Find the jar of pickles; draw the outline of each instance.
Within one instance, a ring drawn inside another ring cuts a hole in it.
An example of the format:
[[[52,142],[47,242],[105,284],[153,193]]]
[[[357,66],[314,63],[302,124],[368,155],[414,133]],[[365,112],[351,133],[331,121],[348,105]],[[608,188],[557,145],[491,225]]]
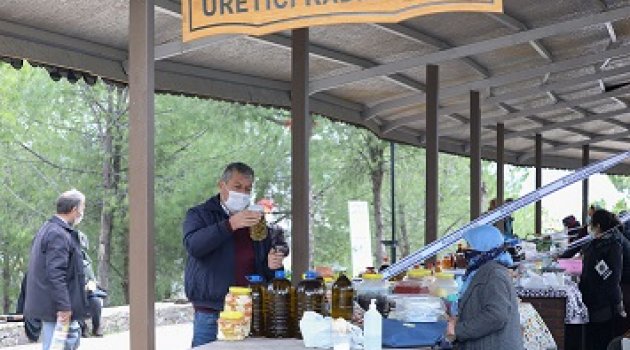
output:
[[[229,293],[226,295],[224,307],[224,311],[240,312],[243,316],[247,326],[248,330],[251,324],[252,312],[252,304],[251,289],[244,287],[229,287]]]
[[[220,313],[220,316],[218,320],[218,330],[217,339],[227,341],[237,341],[245,339],[245,338],[249,332],[249,327],[247,324],[243,313],[238,311],[225,311]]]

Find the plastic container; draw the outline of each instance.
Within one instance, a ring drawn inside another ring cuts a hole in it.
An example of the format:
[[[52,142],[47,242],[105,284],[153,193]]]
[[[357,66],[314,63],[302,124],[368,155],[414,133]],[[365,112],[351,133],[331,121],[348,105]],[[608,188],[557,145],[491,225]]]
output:
[[[266,336],[270,338],[290,338],[292,335],[293,322],[291,308],[293,300],[291,283],[285,277],[284,271],[276,271],[274,280],[268,286],[265,295],[265,318]]]
[[[255,337],[261,337],[265,335],[264,320],[264,292],[266,287],[262,277],[258,275],[252,275],[247,277],[251,291],[252,306],[251,319],[250,336]]]
[[[424,323],[431,323],[446,319],[446,307],[444,302],[441,298],[428,295],[409,295],[397,294],[390,297],[391,304],[394,305],[394,309],[389,313],[388,318],[403,321],[401,322]]]
[[[331,315],[333,319],[342,318],[348,321],[352,321],[353,311],[354,290],[352,286],[352,282],[347,278],[345,274],[341,273],[337,280],[335,282],[332,287]]]
[[[225,311],[220,313],[220,316],[218,320],[218,332],[217,337],[219,340],[230,341],[237,341],[245,339],[249,332],[249,328],[242,312],[234,311]]]
[[[377,307],[377,299],[372,299],[368,310],[365,314],[364,319],[364,350],[382,350],[382,315],[378,312]]]
[[[435,280],[429,286],[430,294],[442,298],[446,298],[450,295],[458,294],[458,286],[454,278],[454,274],[448,273],[435,273]]]
[[[394,286],[393,292],[396,294],[429,294],[428,286],[432,283],[433,279],[432,272],[427,269],[412,269],[407,272],[407,276],[403,281],[397,282]]]
[[[383,281],[383,276],[380,274],[363,274],[363,280],[357,287],[357,297],[359,305],[365,310],[367,311],[372,299],[376,299],[376,305],[378,310],[383,317],[387,317],[389,310],[389,304],[388,300],[389,290],[389,284],[387,281]]]
[[[324,312],[324,316],[328,316],[331,314],[332,300],[332,288],[335,281],[332,277],[325,277],[324,279],[325,291],[325,301]]]
[[[305,311],[313,311],[323,315],[325,292],[323,282],[319,280],[318,281],[316,272],[310,271],[305,274],[305,278],[299,283],[296,289],[297,301],[297,314],[296,321],[299,323]],[[302,338],[298,326],[296,329],[296,337]]]
[[[251,289],[246,287],[230,287],[228,293],[225,298],[224,311],[230,311],[241,312],[243,315],[248,328],[248,330],[251,324],[252,314],[252,304]]]

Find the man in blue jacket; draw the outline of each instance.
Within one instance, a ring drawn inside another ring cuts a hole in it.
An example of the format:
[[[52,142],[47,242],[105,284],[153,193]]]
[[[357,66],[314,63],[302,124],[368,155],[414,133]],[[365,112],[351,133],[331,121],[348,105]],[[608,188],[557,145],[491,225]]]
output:
[[[218,184],[219,193],[205,202],[188,210],[183,225],[183,243],[188,255],[185,270],[185,289],[187,298],[192,302],[195,311],[192,347],[216,341],[218,313],[223,309],[224,299],[230,286],[247,286],[246,276],[254,274],[260,275],[267,280],[272,280],[275,270],[282,269],[283,254],[273,249],[269,235],[260,241],[254,241],[250,235],[250,228],[262,219],[262,212],[248,210],[254,178],[254,171],[244,163],[232,163],[226,167]]]
[[[80,333],[80,328],[77,321],[85,318],[87,311],[87,301],[84,287],[85,281],[82,256],[78,233],[75,227],[82,219],[85,206],[85,196],[77,190],[71,190],[60,195],[57,201],[57,214],[51,217],[39,230],[32,243],[26,282],[25,305],[24,314],[25,318],[42,320],[42,326],[41,337],[44,350],[50,349],[56,323],[70,323],[68,337],[65,343],[65,349],[75,350],[79,347]]]

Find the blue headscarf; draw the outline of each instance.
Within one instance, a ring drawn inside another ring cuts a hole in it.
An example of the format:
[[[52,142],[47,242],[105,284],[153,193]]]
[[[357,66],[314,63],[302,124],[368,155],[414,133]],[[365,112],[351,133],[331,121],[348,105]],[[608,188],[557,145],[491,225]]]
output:
[[[489,261],[496,261],[504,266],[509,267],[513,265],[513,261],[509,253],[504,250],[504,236],[495,226],[485,225],[469,230],[464,234],[464,238],[473,252],[472,256],[468,262],[468,266],[459,292],[460,298],[465,293],[478,269]]]

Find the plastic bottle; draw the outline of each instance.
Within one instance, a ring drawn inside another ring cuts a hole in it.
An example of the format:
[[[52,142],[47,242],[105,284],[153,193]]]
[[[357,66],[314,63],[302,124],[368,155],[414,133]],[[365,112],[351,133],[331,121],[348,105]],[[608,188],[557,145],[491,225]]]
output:
[[[332,287],[332,296],[331,315],[333,319],[342,318],[348,321],[352,321],[354,290],[351,281],[346,277],[344,273],[340,273],[339,277]]]
[[[264,320],[264,295],[265,287],[263,279],[260,275],[252,275],[247,277],[251,291],[252,303],[252,310],[250,334],[253,337],[261,337],[265,335]]]
[[[67,338],[68,338],[69,332],[70,321],[60,322],[59,319],[56,323],[49,350],[64,350]]]
[[[313,311],[323,315],[324,311],[324,306],[325,290],[322,281],[318,280],[316,272],[309,271],[305,274],[305,278],[298,284],[296,293],[297,297],[296,337],[301,338],[301,334],[299,328],[299,323],[305,311]]]
[[[364,319],[364,350],[382,350],[382,316],[378,311],[376,307],[376,299],[372,299],[368,310],[365,314]]]
[[[291,307],[292,302],[291,283],[285,277],[284,271],[276,271],[274,280],[268,286],[265,295],[265,302],[266,320],[265,324],[267,337],[272,338],[290,338],[292,334],[291,330],[292,326]]]

